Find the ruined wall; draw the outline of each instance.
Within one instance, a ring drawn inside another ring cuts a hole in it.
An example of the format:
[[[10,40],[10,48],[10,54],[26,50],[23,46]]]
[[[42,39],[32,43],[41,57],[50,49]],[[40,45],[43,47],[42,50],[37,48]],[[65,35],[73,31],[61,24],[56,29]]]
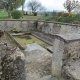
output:
[[[80,41],[76,41],[74,42],[66,43],[65,46],[64,51],[64,55],[65,59],[67,59],[76,60],[80,58]]]
[[[80,40],[78,41],[72,41],[68,43],[65,44],[65,46],[63,56],[63,68],[62,73],[64,78],[65,76],[66,80],[80,80]]]
[[[71,33],[73,34],[68,33],[66,34],[56,34],[54,35],[53,44],[53,51],[52,66],[52,75],[58,78],[62,77],[62,75],[65,79],[66,80],[80,80],[80,66],[79,68],[80,64],[80,34],[76,33]]]
[[[11,42],[9,38],[7,36],[3,35],[2,38],[0,35],[0,80],[26,80],[25,67],[25,59],[24,54],[19,50],[21,49],[17,48],[18,47],[14,44],[10,43]]]

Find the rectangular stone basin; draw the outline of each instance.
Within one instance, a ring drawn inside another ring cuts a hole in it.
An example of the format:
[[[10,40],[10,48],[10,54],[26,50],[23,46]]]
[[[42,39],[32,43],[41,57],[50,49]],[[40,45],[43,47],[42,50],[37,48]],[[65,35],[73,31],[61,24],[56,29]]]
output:
[[[17,42],[18,42],[24,47],[26,47],[27,43],[28,44],[36,43],[45,48],[47,48],[49,45],[50,47],[50,45],[39,39],[31,35],[28,35],[25,34],[21,35],[13,35],[13,36]]]

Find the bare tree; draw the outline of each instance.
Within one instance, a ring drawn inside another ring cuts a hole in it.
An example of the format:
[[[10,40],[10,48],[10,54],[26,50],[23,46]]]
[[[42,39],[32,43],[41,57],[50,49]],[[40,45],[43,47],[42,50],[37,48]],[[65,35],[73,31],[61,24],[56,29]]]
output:
[[[80,21],[80,3],[74,10],[77,15],[77,19],[79,19]]]
[[[36,0],[30,0],[27,5],[28,9],[32,11],[31,12],[35,15],[35,14],[42,6],[40,2]]]
[[[45,13],[47,9],[43,6],[39,8],[39,12],[41,16],[44,16],[44,12]]]
[[[75,12],[80,14],[80,2],[79,4],[74,10]]]
[[[64,4],[63,3],[65,10],[66,8],[69,13],[79,5],[79,2],[74,0],[70,1],[72,0],[66,0]]]

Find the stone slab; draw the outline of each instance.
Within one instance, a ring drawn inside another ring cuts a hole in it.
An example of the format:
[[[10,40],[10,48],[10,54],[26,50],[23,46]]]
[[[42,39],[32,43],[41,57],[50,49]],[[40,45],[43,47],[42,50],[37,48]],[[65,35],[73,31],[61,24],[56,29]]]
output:
[[[80,34],[76,33],[67,33],[65,34],[56,34],[53,36],[57,36],[67,41],[74,40],[80,40]]]

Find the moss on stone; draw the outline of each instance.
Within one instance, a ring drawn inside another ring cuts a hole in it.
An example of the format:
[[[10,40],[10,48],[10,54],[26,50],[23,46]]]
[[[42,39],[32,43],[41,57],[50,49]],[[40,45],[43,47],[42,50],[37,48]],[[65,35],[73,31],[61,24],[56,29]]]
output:
[[[17,35],[19,36],[14,36],[14,37],[22,46],[26,46],[26,44],[36,43],[46,48],[46,47],[50,46],[48,44],[42,41],[35,37],[31,35]]]

